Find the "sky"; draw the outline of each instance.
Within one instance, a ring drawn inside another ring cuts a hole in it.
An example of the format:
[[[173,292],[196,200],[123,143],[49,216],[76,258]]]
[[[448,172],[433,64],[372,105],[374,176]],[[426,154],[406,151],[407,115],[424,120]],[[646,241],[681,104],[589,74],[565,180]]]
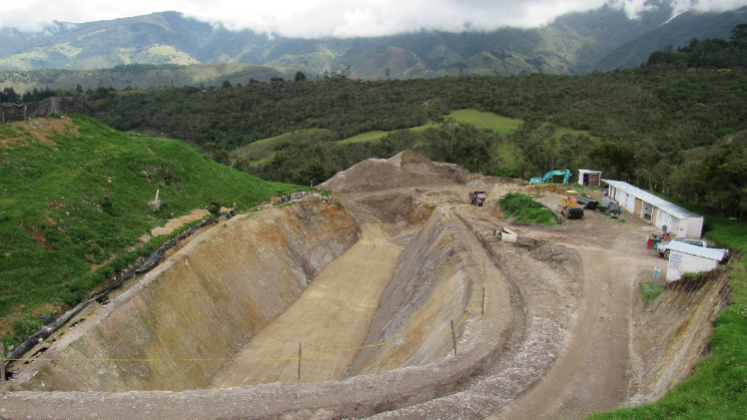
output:
[[[78,23],[135,16],[171,10],[177,11],[202,21],[219,22],[229,29],[252,29],[258,32],[275,33],[283,36],[313,38],[329,36],[347,37],[364,36],[378,36],[417,31],[422,29],[458,32],[469,30],[487,31],[507,26],[527,28],[550,23],[558,16],[569,12],[594,10],[609,2],[616,8],[624,8],[629,17],[634,18],[649,6],[646,0],[271,0],[125,0],[0,0],[0,27],[12,27],[25,31],[38,31],[53,21]],[[747,5],[747,0],[671,0],[674,5],[675,15],[691,9],[702,11],[725,11]]]

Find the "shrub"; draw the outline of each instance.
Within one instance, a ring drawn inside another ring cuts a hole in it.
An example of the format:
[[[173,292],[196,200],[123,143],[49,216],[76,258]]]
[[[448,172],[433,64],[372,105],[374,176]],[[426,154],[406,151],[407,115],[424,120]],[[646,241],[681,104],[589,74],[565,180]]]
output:
[[[530,196],[519,193],[509,193],[499,200],[499,204],[505,216],[515,216],[515,223],[531,223],[547,225],[551,225],[555,224],[556,218],[551,212],[545,209],[538,203],[533,200]]]

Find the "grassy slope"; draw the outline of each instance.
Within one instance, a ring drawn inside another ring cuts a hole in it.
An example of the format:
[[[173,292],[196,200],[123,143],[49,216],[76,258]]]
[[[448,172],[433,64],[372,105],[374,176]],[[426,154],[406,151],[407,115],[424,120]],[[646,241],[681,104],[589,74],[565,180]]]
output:
[[[639,420],[690,419],[745,419],[747,410],[747,257],[740,262],[730,264],[736,269],[732,272],[730,300],[734,303],[716,318],[710,342],[712,351],[708,357],[696,365],[692,377],[674,387],[661,399],[653,404],[635,408],[628,408],[589,417],[595,420],[622,420],[635,419]],[[713,240],[719,245],[744,253],[747,249],[747,222],[733,222],[719,216],[706,216],[706,224],[710,230],[706,233],[706,237]]]
[[[461,123],[471,124],[480,129],[490,129],[501,134],[511,134],[523,124],[523,120],[504,117],[490,112],[482,112],[472,109],[452,111],[448,116]],[[243,157],[250,160],[250,165],[254,166],[266,163],[274,156],[274,147],[294,134],[313,134],[323,131],[318,129],[308,129],[282,135],[258,141],[236,150],[231,153],[232,158]],[[338,141],[337,144],[343,144],[372,141],[380,139],[393,132],[377,130],[363,133]],[[409,129],[415,131],[422,131],[435,126],[435,122],[429,121],[428,123]],[[513,151],[507,149],[507,143],[505,153],[501,153],[502,160],[513,162]]]
[[[111,267],[104,267],[91,274],[91,265],[105,263],[113,255],[122,255],[138,243],[139,237],[172,218],[206,206],[213,201],[229,204],[235,202],[242,208],[258,204],[270,195],[295,189],[291,185],[271,183],[208,160],[179,140],[157,139],[120,133],[86,116],[58,119],[64,133],[34,131],[33,121],[0,126],[0,163],[0,281],[0,333],[11,321],[27,315],[58,310],[62,301],[71,299],[71,293],[84,293],[114,273]],[[167,205],[154,214],[147,206],[158,188]],[[46,133],[56,144],[45,144],[38,140],[38,132]],[[44,250],[31,234],[45,239],[50,250]]]
[[[290,140],[295,136],[311,135],[323,131],[322,129],[304,129],[283,134],[278,136],[257,141],[241,148],[235,150],[231,152],[231,157],[235,159],[241,157],[249,160],[251,166],[267,163],[275,154],[274,149],[281,143],[286,140]]]

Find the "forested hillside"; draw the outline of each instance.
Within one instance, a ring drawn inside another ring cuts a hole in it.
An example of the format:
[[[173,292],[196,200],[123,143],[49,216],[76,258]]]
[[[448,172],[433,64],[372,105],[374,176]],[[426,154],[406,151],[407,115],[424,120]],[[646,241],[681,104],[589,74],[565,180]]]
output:
[[[522,77],[488,77],[470,76],[429,79],[375,81],[350,80],[345,74],[334,73],[318,81],[278,81],[203,91],[189,87],[121,92],[101,88],[87,96],[106,123],[123,130],[133,130],[182,139],[221,161],[273,180],[309,183],[371,156],[388,157],[406,148],[416,149],[434,159],[457,162],[475,171],[516,175],[525,178],[558,168],[592,167],[605,171],[605,176],[627,180],[649,189],[675,194],[692,201],[714,202],[714,198],[689,184],[695,172],[678,169],[729,145],[740,145],[747,126],[747,72],[739,59],[745,48],[742,26],[735,28],[731,41],[697,41],[681,51],[656,52],[646,67],[630,70],[572,76],[530,74]],[[371,142],[339,142],[354,135],[375,130],[390,131],[420,126],[454,110],[472,108],[526,121],[518,130],[509,133],[481,130],[445,119],[425,130],[396,131]],[[230,160],[228,152],[259,140],[303,129],[316,129],[274,144],[272,159],[255,163],[235,156]],[[731,212],[737,208],[723,197],[718,205]],[[716,63],[709,56],[729,57],[729,61]]]

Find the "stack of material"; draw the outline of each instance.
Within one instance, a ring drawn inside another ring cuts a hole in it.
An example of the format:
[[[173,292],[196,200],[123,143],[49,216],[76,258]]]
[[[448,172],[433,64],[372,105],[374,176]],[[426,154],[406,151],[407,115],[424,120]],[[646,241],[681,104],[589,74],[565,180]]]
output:
[[[57,114],[78,113],[98,118],[97,114],[88,104],[81,100],[72,98],[56,97],[52,97],[40,101],[27,103],[19,105],[11,104],[0,104],[0,111],[1,116],[0,122],[4,123],[42,117],[47,117],[53,114]]]

